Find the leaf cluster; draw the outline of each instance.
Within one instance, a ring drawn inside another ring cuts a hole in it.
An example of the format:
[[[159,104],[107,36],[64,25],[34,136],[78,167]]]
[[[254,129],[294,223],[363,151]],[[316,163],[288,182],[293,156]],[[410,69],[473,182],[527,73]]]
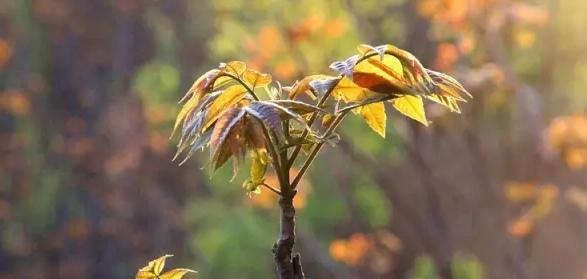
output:
[[[279,177],[279,185],[293,189],[325,143],[335,144],[338,137],[335,131],[349,111],[360,115],[377,134],[385,137],[386,121],[385,102],[389,103],[402,114],[428,126],[423,100],[428,100],[447,107],[450,111],[460,113],[459,103],[471,96],[458,81],[448,75],[425,68],[411,53],[391,45],[376,46],[359,45],[358,54],[331,64],[330,68],[338,72],[339,76],[317,75],[309,76],[287,87],[282,87],[278,82],[273,86],[271,76],[249,68],[244,62],[234,61],[223,64],[199,77],[179,103],[183,106],[177,117],[174,132],[182,130],[176,158],[183,155],[182,164],[198,150],[209,146],[212,169],[216,170],[227,162],[230,158],[234,158],[235,173],[240,162],[248,153],[251,160],[250,178],[243,185],[249,192],[257,192],[260,186],[265,186],[279,194],[278,190],[264,183],[264,176],[270,164]],[[307,156],[298,175],[291,182],[289,172],[301,151],[306,152]],[[313,125],[316,120],[321,118],[322,125]],[[268,97],[260,100],[261,94]]]

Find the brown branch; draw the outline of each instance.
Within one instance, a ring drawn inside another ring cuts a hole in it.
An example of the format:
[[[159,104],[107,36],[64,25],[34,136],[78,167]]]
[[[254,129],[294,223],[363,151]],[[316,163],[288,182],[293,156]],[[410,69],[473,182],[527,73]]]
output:
[[[279,201],[281,213],[280,220],[280,234],[279,238],[273,247],[274,259],[279,276],[282,279],[303,279],[304,275],[300,260],[300,255],[298,254],[292,257],[292,252],[295,241],[295,209],[293,205],[293,198],[297,192],[290,190],[290,194],[282,194]],[[285,191],[282,187],[282,193]],[[287,188],[291,188],[288,184]]]

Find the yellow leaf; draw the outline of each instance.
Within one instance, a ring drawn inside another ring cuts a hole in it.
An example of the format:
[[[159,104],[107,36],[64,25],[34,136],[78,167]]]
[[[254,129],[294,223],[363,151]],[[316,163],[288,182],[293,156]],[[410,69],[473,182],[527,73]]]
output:
[[[351,80],[345,77],[344,77],[338,83],[334,90],[334,98],[338,100],[342,100],[346,102],[356,102],[363,101],[370,98],[378,96],[377,94],[370,91],[356,84]]]
[[[267,169],[268,159],[267,150],[263,148],[264,149],[258,149],[251,152],[252,162],[251,161],[250,177],[251,181],[256,184],[260,184],[263,183],[264,177]]]
[[[188,273],[196,273],[198,272],[189,269],[177,268],[179,269],[174,269],[167,272],[159,276],[158,279],[181,279]]]
[[[174,255],[164,255],[154,260],[149,262],[148,265],[140,269],[135,278],[136,279],[146,279],[157,278],[160,274],[163,269],[164,268],[166,259],[173,256]]]
[[[209,84],[209,79],[211,79],[216,78],[220,71],[216,69],[214,69],[205,73],[196,79],[188,91],[185,95],[180,101],[180,103],[182,103],[189,98],[191,98],[195,96],[199,98],[202,96],[197,96],[195,95],[200,95],[203,91]]]
[[[428,122],[426,117],[422,98],[419,96],[405,95],[391,101],[394,108],[401,113],[406,116],[421,123],[426,126],[428,126]]]
[[[338,84],[334,91],[334,98],[340,100],[347,102],[358,102],[377,97],[379,94],[370,91],[355,84],[349,78],[344,77]],[[378,102],[353,109],[353,112],[362,116],[370,127],[372,129],[381,136],[385,138],[386,120],[385,108],[383,102]]]
[[[180,125],[185,119],[189,112],[190,113],[198,104],[198,100],[199,99],[194,96],[188,99],[188,100],[181,109],[176,118],[173,130],[171,136],[172,137],[176,132]]]
[[[293,87],[290,89],[289,93],[289,97],[290,99],[294,99],[300,94],[305,93],[309,95],[312,99],[315,99],[316,97],[312,91],[311,83],[312,81],[321,80],[329,80],[333,79],[333,77],[325,75],[312,75],[304,78],[300,81],[295,83]]]
[[[430,95],[425,95],[423,96],[429,100],[430,100],[446,107],[452,112],[461,113],[457,100],[449,96],[440,95],[436,94],[432,94]]]
[[[369,127],[382,137],[385,138],[386,122],[386,117],[385,108],[383,102],[379,102],[367,105],[360,108],[360,113],[367,123]]]
[[[211,125],[221,116],[224,111],[231,108],[239,102],[246,97],[247,92],[245,88],[240,85],[234,85],[229,87],[213,102],[208,110],[204,123],[203,130],[207,129]]]
[[[355,72],[372,73],[378,75],[388,80],[403,80],[403,67],[399,59],[393,56],[389,55],[384,55],[383,60],[373,57],[365,60],[357,64],[354,69]]]
[[[269,85],[271,83],[272,79],[271,75],[259,72],[251,69],[247,69],[244,74],[243,78],[253,89],[258,86],[261,87]]]
[[[243,75],[245,72],[247,67],[245,62],[239,61],[232,61],[225,64],[223,62],[220,66],[220,68],[226,72],[231,73],[239,77]]]

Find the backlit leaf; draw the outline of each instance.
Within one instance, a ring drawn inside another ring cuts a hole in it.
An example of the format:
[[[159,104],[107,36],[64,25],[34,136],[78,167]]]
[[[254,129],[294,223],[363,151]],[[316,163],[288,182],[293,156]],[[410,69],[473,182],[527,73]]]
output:
[[[452,112],[461,113],[460,108],[458,105],[458,101],[455,99],[451,97],[436,94],[433,94],[429,95],[424,95],[425,98],[446,107]]]
[[[385,59],[384,58],[386,47],[385,45],[381,46],[374,47],[366,44],[362,44],[357,47],[358,52],[359,51],[364,56],[370,53],[371,52],[377,53],[380,59],[381,60]]]
[[[243,77],[244,81],[248,83],[253,89],[256,87],[261,87],[269,85],[271,83],[272,79],[271,75],[262,73],[259,72],[251,69],[247,69],[245,72]]]
[[[289,99],[296,99],[297,96],[301,94],[306,94],[314,99],[317,97],[314,93],[319,94],[326,92],[329,88],[326,88],[332,81],[338,78],[325,75],[312,75],[306,77],[300,81],[295,83],[289,90]]]
[[[362,116],[370,127],[372,129],[381,136],[385,138],[386,120],[386,116],[384,104],[382,102],[378,102],[353,109],[353,112]],[[334,90],[334,98],[342,100],[347,103],[364,101],[378,96],[379,94],[370,91],[357,85],[347,78],[343,78]]]
[[[174,269],[167,272],[158,277],[158,279],[182,279],[186,274],[191,273],[195,273],[197,272],[189,269],[177,268],[179,269]]]
[[[198,99],[196,98],[189,98],[187,102],[182,108],[178,114],[176,118],[173,130],[171,136],[172,138],[175,133],[180,125],[185,119],[188,113],[192,111],[198,104]]]
[[[324,78],[311,80],[309,84],[311,88],[313,88],[316,93],[320,96],[324,95],[327,92],[341,79],[338,77],[329,77],[325,76]]]
[[[201,97],[197,95],[202,93],[206,88],[214,77],[217,76],[220,71],[216,69],[213,69],[200,76],[192,85],[188,91],[180,101],[179,104],[183,103],[194,96],[197,99]]]
[[[208,144],[209,144],[213,129],[209,129],[205,132],[192,143],[190,149],[182,162],[179,163],[180,166],[184,164],[197,150],[202,149]],[[180,149],[178,149],[178,153],[175,156],[173,160],[183,151]]]
[[[232,107],[238,103],[246,97],[247,97],[247,92],[245,88],[240,85],[233,85],[224,90],[222,94],[216,98],[210,106],[206,115],[206,119],[204,123],[203,129],[205,129],[214,123],[226,109],[228,109]]]
[[[224,165],[233,154],[231,150],[227,144],[222,144],[214,154],[213,152],[212,161],[211,159],[212,165],[212,170],[216,170]]]
[[[263,183],[264,177],[266,172],[268,161],[269,161],[267,151],[266,149],[259,149],[251,151],[251,160],[250,179],[253,183],[258,184]]]
[[[301,124],[305,126],[306,129],[309,129],[303,117],[292,110],[289,109],[275,102],[271,101],[259,101],[257,102],[252,103],[249,107],[253,106],[257,107],[258,106],[268,106],[274,108],[281,116],[281,117],[294,119],[295,120]]]
[[[136,275],[134,279],[181,279],[188,273],[196,273],[198,272],[188,269],[180,268],[171,270],[166,272],[162,274],[161,273],[165,265],[166,258],[172,257],[172,255],[165,255],[157,259],[149,262],[148,265],[140,269]]]
[[[279,105],[291,110],[296,113],[300,114],[304,114],[311,113],[316,111],[320,111],[323,110],[316,106],[303,102],[292,100],[273,100],[272,102]]]
[[[226,63],[221,63],[219,67],[219,68],[226,72],[237,76],[238,77],[242,77],[242,76],[245,72],[247,68],[246,63],[241,61],[233,61]]]
[[[460,101],[466,101],[465,97],[472,98],[472,95],[455,79],[448,75],[438,72],[426,69],[426,71],[430,76],[434,82],[437,88],[436,93],[439,94],[452,97],[453,98]]]
[[[385,138],[386,122],[386,117],[385,108],[383,102],[379,102],[360,107],[360,113],[367,123],[369,127],[382,137]]]
[[[273,107],[267,105],[260,102],[254,102],[245,108],[245,109],[250,115],[258,119],[269,129],[275,131],[279,136],[283,133],[282,131],[281,118],[277,110]]]
[[[432,79],[428,74],[428,73],[421,63],[414,55],[409,52],[399,48],[392,45],[385,45],[385,52],[397,58],[401,63],[404,69],[404,74],[410,77],[409,79],[413,85],[415,85],[428,91],[433,87],[433,83]]]
[[[406,116],[421,123],[426,126],[428,126],[428,122],[425,113],[423,102],[421,97],[419,96],[404,95],[391,101],[394,108],[401,113]]]
[[[233,108],[225,112],[221,116],[214,127],[210,141],[211,147],[214,153],[218,147],[223,144],[230,132],[233,127],[242,119],[245,114],[245,110],[238,108]]]
[[[245,132],[246,134],[247,145],[252,149],[265,148],[265,139],[263,129],[260,122],[256,119],[252,119],[248,116],[245,117],[246,127],[247,127]]]
[[[352,79],[353,77],[353,70],[357,62],[360,57],[359,55],[354,55],[343,61],[337,61],[332,63],[329,67],[334,70],[342,74],[347,77]]]

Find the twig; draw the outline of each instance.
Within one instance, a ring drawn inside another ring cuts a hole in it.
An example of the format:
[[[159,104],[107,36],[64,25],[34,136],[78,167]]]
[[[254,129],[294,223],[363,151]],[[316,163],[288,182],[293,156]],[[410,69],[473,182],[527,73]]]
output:
[[[260,184],[265,187],[278,195],[280,196],[283,194],[280,191],[273,187],[265,183]]]

